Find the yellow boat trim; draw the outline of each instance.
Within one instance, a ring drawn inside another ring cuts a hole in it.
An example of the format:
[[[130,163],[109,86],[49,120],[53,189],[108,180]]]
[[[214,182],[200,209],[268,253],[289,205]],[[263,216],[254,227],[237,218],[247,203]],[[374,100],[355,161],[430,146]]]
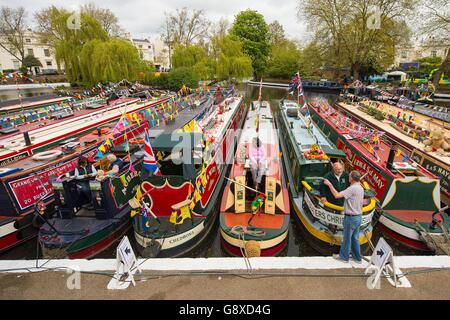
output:
[[[370,202],[367,206],[363,207],[363,213],[371,212],[375,207],[376,203],[376,200],[372,197]],[[326,201],[327,202],[323,203],[325,207],[327,207],[333,210],[340,211],[342,212],[344,209],[344,207],[333,204]],[[302,185],[310,192],[312,188],[306,181],[302,181]],[[368,184],[364,181],[363,185],[365,189],[369,189]],[[318,196],[314,197],[319,200]]]
[[[284,233],[277,237],[272,239],[266,240],[260,241],[262,240],[256,240],[259,244],[261,249],[268,249],[274,247],[282,242],[286,239],[288,233],[287,229]],[[221,234],[224,240],[228,243],[236,247],[240,248],[244,248],[244,244],[243,241],[230,236],[221,229]]]
[[[342,237],[337,236],[333,237],[329,234],[323,231],[321,231],[317,229],[312,225],[309,222],[303,215],[298,207],[294,204],[295,211],[302,223],[310,234],[322,241],[330,244],[334,244],[340,246],[341,240],[342,242]],[[361,235],[359,240],[361,245],[366,244],[368,241],[365,235]],[[372,232],[371,230],[368,234],[369,239],[373,238],[372,237]]]

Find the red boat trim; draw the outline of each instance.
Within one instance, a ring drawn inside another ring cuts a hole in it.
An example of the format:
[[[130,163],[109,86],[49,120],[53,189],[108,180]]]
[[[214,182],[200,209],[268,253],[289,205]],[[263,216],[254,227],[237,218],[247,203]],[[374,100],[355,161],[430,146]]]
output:
[[[287,244],[287,239],[285,239],[279,244],[273,247],[261,250],[261,257],[269,257],[278,255],[286,246]],[[221,241],[222,245],[227,252],[233,256],[242,257],[241,250],[241,249],[235,246],[234,246],[227,242],[221,237]]]

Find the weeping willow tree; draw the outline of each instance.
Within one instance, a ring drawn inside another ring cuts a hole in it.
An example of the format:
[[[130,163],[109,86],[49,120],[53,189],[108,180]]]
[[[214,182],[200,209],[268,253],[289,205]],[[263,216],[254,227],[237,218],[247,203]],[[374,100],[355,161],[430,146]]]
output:
[[[84,82],[79,56],[84,46],[91,41],[95,40],[102,41],[108,41],[108,36],[98,21],[87,15],[81,13],[79,28],[68,28],[68,21],[73,18],[72,14],[67,12],[62,12],[58,14],[53,15],[52,27],[56,29],[60,39],[53,39],[56,56],[58,64],[63,64],[69,81],[72,82]]]
[[[123,79],[134,80],[139,77],[139,73],[151,71],[151,67],[141,59],[137,50],[129,41],[110,37],[100,22],[90,15],[83,13],[77,16],[63,9],[52,6],[35,15],[42,40],[53,46],[58,64],[64,66],[68,81],[91,85],[101,81],[119,81]],[[76,22],[71,25],[71,21]]]
[[[228,80],[233,78],[240,79],[251,76],[253,72],[252,62],[251,58],[244,53],[240,42],[231,36],[227,35],[228,36],[218,36],[212,39],[212,55],[215,62],[215,69],[216,77],[221,80]]]
[[[123,79],[128,79],[133,80],[138,78],[140,72],[150,72],[150,66],[143,61],[140,57],[138,51],[129,41],[120,39],[112,39],[105,41],[94,39],[85,44],[79,55],[80,71],[84,82],[91,85],[99,81],[110,81],[117,82]]]

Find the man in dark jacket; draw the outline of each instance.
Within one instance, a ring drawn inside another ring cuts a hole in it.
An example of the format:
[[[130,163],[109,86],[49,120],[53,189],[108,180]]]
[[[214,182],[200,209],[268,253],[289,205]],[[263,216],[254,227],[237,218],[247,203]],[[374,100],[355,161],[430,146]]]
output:
[[[344,171],[344,167],[341,162],[337,162],[332,165],[332,171],[328,172],[323,178],[328,180],[338,192],[345,190],[349,185],[349,177],[348,173]],[[336,205],[343,206],[343,199],[336,199],[333,195],[328,187],[322,183],[320,187],[321,201],[322,203],[326,201]]]

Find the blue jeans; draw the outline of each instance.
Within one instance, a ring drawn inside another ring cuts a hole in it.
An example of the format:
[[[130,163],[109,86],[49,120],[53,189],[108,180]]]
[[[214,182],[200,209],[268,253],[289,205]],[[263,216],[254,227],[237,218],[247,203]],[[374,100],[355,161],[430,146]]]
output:
[[[350,253],[351,251],[353,259],[360,261],[362,260],[360,249],[359,235],[362,218],[362,215],[350,216],[346,215],[344,218],[344,222],[343,239],[341,246],[340,253],[340,258],[348,262]]]

